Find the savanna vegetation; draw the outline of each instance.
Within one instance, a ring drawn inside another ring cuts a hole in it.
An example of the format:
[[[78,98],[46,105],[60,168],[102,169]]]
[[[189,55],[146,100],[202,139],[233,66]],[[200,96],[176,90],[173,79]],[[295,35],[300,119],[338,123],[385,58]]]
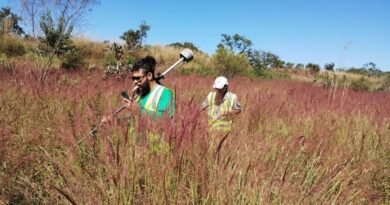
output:
[[[326,89],[313,84],[282,80],[266,81],[245,77],[235,77],[231,79],[231,90],[239,94],[244,110],[235,120],[233,132],[227,135],[215,135],[207,131],[204,113],[199,110],[199,104],[210,89],[213,77],[177,76],[167,79],[164,83],[175,89],[177,95],[176,114],[173,120],[163,120],[156,125],[136,114],[129,119],[100,128],[95,138],[89,136],[92,125],[97,124],[102,116],[121,104],[118,93],[129,86],[129,81],[112,78],[103,81],[100,71],[51,71],[45,85],[39,81],[40,72],[31,68],[30,64],[19,64],[1,70],[1,113],[0,124],[1,138],[0,199],[2,203],[17,204],[61,204],[67,202],[74,204],[170,204],[326,204],[330,203],[353,204],[385,204],[389,202],[389,178],[390,94],[383,92],[358,92],[348,89]],[[135,142],[136,137],[147,136],[147,142]],[[77,146],[77,141],[85,137],[85,141]]]
[[[121,37],[124,43],[98,42],[72,36],[73,29],[84,11],[99,2],[83,0],[74,9],[43,1],[22,0],[32,23],[28,31],[19,26],[20,17],[5,7],[0,13],[1,38],[0,48],[0,204],[379,204],[390,204],[390,93],[390,74],[380,71],[372,61],[361,68],[336,69],[334,63],[325,64],[323,69],[316,63],[305,64],[285,62],[272,52],[254,49],[250,40],[238,34],[223,34],[214,54],[207,55],[190,42],[176,42],[169,45],[145,45],[145,39],[152,26],[142,21],[139,28],[126,30]],[[153,55],[158,63],[158,71],[162,71],[178,59],[178,55],[183,47],[191,48],[194,53],[194,60],[172,73],[163,83],[176,92],[176,112],[174,118],[154,121],[136,113],[122,112],[116,122],[100,127],[94,136],[89,131],[100,122],[101,117],[115,110],[122,102],[120,91],[132,89],[127,70],[134,61],[146,55]],[[230,134],[208,132],[206,114],[200,110],[200,104],[210,90],[214,77],[221,74],[229,77],[230,90],[238,94],[243,110],[234,120],[234,129]],[[41,8],[55,8],[61,12],[47,12]]]

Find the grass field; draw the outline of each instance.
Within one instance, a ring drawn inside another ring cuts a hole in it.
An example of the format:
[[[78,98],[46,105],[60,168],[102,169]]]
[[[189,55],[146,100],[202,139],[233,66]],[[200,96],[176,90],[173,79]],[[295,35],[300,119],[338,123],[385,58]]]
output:
[[[265,81],[243,77],[230,78],[230,90],[238,95],[244,111],[234,120],[234,130],[229,135],[207,132],[206,114],[200,111],[199,105],[211,89],[213,78],[192,76],[171,76],[163,83],[176,91],[176,113],[174,119],[164,119],[155,123],[134,112],[130,119],[111,124],[100,129],[95,138],[89,137],[78,146],[74,147],[80,139],[87,136],[93,124],[98,124],[102,116],[116,109],[121,104],[120,91],[132,88],[129,79],[102,78],[103,73],[99,71],[52,71],[46,83],[39,82],[39,72],[22,63],[11,68],[0,70],[0,204],[252,204],[390,204],[390,94],[385,92],[356,92],[346,89],[325,89],[314,84],[290,81]],[[134,142],[143,137],[147,138],[147,142]]]

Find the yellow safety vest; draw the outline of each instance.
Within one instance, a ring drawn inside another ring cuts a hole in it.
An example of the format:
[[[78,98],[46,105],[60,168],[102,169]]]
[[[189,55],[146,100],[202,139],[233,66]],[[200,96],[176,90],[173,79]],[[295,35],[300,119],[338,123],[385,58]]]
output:
[[[151,112],[157,112],[159,101],[164,89],[164,87],[158,84],[156,84],[156,86],[152,91],[149,96],[143,108],[143,109],[148,111]],[[139,95],[136,100],[138,102],[140,99]]]
[[[232,121],[233,120],[227,120],[219,116],[224,113],[230,112],[232,111],[234,106],[234,102],[237,100],[237,96],[235,94],[228,92],[225,96],[222,103],[219,106],[219,110],[217,110],[218,105],[215,105],[215,100],[216,92],[210,92],[207,98],[208,108],[208,114],[209,118],[208,122],[210,127],[212,130],[231,131]]]

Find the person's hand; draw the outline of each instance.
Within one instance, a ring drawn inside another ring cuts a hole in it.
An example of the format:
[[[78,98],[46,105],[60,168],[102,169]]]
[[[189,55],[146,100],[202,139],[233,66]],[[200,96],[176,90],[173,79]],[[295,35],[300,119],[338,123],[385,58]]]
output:
[[[215,120],[225,119],[226,117],[226,113],[220,113],[219,116],[217,116]]]
[[[232,119],[232,113],[230,112],[224,112],[223,114],[222,112],[219,118],[219,119],[223,119],[228,120]]]
[[[132,101],[128,99],[124,98],[123,97],[124,104],[126,107],[126,108],[130,110],[132,106]]]
[[[230,113],[228,112],[223,112],[221,115],[221,117],[226,117],[230,115]]]
[[[102,124],[111,123],[112,121],[112,116],[106,115],[108,116],[104,116],[101,121]]]

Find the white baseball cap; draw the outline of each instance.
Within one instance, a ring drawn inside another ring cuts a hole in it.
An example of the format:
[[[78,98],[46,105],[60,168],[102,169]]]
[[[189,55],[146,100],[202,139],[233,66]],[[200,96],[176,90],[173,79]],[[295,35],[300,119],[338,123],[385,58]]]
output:
[[[222,76],[220,76],[216,78],[214,83],[213,88],[221,89],[226,85],[228,85],[228,81],[226,77]]]

